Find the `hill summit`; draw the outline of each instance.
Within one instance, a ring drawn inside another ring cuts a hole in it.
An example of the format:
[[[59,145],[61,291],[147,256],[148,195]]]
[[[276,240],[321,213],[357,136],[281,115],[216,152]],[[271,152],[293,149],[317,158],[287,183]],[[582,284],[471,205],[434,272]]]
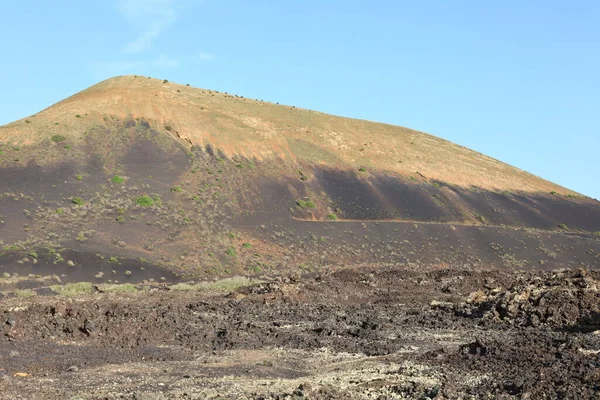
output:
[[[425,133],[402,127],[329,115],[323,113],[246,98],[241,96],[177,84],[166,81],[138,76],[120,76],[101,82],[34,115],[0,128],[0,140],[20,145],[41,143],[56,133],[77,141],[83,132],[100,123],[108,116],[120,119],[143,118],[155,129],[167,131],[176,138],[195,146],[210,145],[229,157],[239,156],[259,160],[279,158],[288,162],[307,162],[352,169],[365,168],[394,172],[419,179],[437,180],[461,186],[488,189],[574,193],[523,171],[466,148]]]

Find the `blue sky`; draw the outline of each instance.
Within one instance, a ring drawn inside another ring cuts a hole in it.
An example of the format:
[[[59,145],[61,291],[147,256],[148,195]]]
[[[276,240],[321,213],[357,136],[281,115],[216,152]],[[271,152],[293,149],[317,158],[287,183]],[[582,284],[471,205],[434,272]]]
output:
[[[600,1],[489,1],[315,0],[106,0],[75,1],[3,0],[0,15],[0,125],[31,114],[101,80],[115,75],[138,74],[346,116],[386,122],[425,131],[484,153],[600,200]]]

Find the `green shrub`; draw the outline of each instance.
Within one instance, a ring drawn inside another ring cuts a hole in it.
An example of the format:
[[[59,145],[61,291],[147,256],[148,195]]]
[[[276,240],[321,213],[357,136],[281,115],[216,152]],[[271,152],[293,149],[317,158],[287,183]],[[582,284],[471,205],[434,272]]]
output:
[[[249,243],[246,242],[242,244],[243,249],[244,248],[247,248],[248,249],[252,247],[253,246]]]
[[[113,183],[117,183],[119,184],[124,182],[124,178],[118,175],[114,175],[111,179],[111,180]]]
[[[83,180],[83,176],[81,175],[76,175],[76,179],[79,181],[82,181]]]
[[[333,213],[329,213],[327,216],[327,219],[330,220],[334,221],[338,219],[337,215]]]
[[[38,256],[37,252],[36,252],[32,250],[33,251],[29,251],[28,255],[33,258],[36,258],[37,260]]]
[[[164,79],[163,82],[163,84],[165,84],[169,82],[167,79]]]
[[[567,225],[565,224],[559,224],[558,227],[563,230],[568,231],[569,231],[569,229]]]
[[[153,206],[155,202],[154,201],[150,196],[146,195],[142,195],[142,196],[137,197],[136,202],[139,206],[146,207]]]
[[[51,138],[52,141],[56,143],[64,142],[66,139],[67,138],[61,135],[53,135]]]
[[[297,203],[298,206],[302,208],[316,208],[316,205],[310,200],[298,200]]]
[[[81,118],[81,115],[80,114],[76,114],[75,117],[77,118]]]
[[[118,258],[113,256],[111,257],[110,257],[108,261],[111,263],[118,263]]]
[[[228,255],[232,257],[237,257],[237,253],[234,247],[232,246],[231,246],[224,252]]]
[[[171,188],[171,191],[174,192],[178,193],[183,191],[183,188],[180,186],[175,186]]]
[[[56,213],[60,215],[64,214],[64,210],[63,208],[59,208],[55,210]]]
[[[366,169],[364,167],[360,167],[359,170],[361,172],[366,172]]]
[[[120,215],[116,217],[116,221],[119,222],[124,222],[124,217]]]
[[[75,197],[72,199],[72,203],[76,204],[77,205],[82,205],[86,202],[80,197]]]

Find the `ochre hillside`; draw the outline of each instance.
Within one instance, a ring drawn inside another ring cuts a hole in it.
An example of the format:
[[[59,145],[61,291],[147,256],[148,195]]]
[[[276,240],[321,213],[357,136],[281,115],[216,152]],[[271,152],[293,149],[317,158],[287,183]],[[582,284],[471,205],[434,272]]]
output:
[[[179,139],[204,148],[208,144],[229,156],[236,155],[258,160],[277,158],[293,162],[298,160],[327,166],[357,169],[361,167],[397,173],[420,179],[436,180],[463,187],[531,192],[551,192],[572,193],[564,188],[484,155],[431,135],[402,127],[334,116],[290,106],[285,106],[138,76],[123,76],[106,80],[66,99],[32,116],[15,122],[0,128],[0,142],[8,142],[19,146],[37,144],[54,134],[60,134],[72,139],[99,123],[108,115],[119,118],[143,118],[158,129],[166,129]]]

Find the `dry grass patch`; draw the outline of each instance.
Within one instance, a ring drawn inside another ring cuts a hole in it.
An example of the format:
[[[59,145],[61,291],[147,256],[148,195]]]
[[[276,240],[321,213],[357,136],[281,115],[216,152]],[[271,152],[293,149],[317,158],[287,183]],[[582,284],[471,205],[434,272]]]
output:
[[[170,289],[176,291],[192,291],[196,292],[203,291],[219,291],[228,292],[233,291],[241,287],[248,286],[262,282],[261,280],[251,279],[244,277],[232,277],[212,282],[201,282],[197,283],[191,282],[185,282],[179,283],[169,286]]]

